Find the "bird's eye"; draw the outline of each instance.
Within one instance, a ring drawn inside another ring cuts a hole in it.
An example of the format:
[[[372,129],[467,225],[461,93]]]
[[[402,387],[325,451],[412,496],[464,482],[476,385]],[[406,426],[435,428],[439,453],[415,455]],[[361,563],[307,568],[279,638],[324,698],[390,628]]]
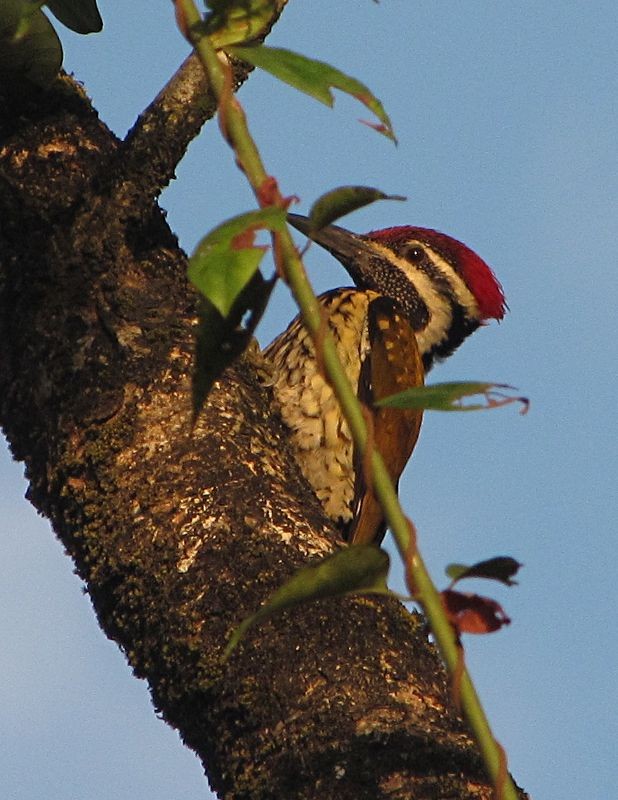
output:
[[[418,263],[422,261],[425,255],[425,252],[423,248],[417,245],[413,245],[406,251],[406,256],[409,261],[413,263]]]

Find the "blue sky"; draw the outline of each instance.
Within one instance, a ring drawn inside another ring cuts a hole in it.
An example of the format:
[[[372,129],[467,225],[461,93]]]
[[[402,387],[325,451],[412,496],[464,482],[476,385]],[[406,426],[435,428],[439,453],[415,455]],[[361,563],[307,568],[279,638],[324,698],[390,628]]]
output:
[[[512,383],[533,400],[529,415],[521,417],[514,407],[483,414],[427,415],[419,444],[401,487],[402,502],[419,529],[421,549],[439,584],[446,564],[509,553],[525,564],[518,587],[491,589],[514,621],[501,633],[466,640],[469,666],[517,780],[538,800],[602,800],[615,795],[617,779],[618,704],[615,561],[617,436],[614,416],[618,295],[616,269],[618,94],[615,37],[618,14],[615,2],[428,3],[430,2],[292,2],[269,42],[324,59],[366,82],[384,102],[400,140],[397,148],[356,121],[365,110],[341,95],[332,111],[265,76],[254,75],[240,95],[268,166],[286,192],[301,197],[300,213],[324,190],[346,183],[368,184],[409,198],[407,203],[380,203],[347,218],[344,224],[357,231],[406,223],[438,228],[465,241],[492,265],[504,285],[510,311],[504,321],[481,330],[431,376],[431,380],[484,379]],[[22,468],[3,449],[0,461],[0,675],[0,764],[5,796],[11,800],[129,797],[182,800],[205,795],[201,766],[151,710],[146,685],[133,678],[116,646],[98,630],[86,596],[48,526],[25,501]],[[116,2],[100,0],[106,32],[86,38],[64,36],[67,66],[84,82],[103,119],[121,136],[181,61],[188,48],[175,29],[171,4],[133,0],[119,15]],[[253,200],[214,125],[208,125],[161,200],[171,225],[188,251],[213,224],[252,207]],[[350,282],[328,255],[313,247],[307,266],[318,290]],[[284,328],[294,312],[285,289],[281,287],[258,334],[263,344]]]

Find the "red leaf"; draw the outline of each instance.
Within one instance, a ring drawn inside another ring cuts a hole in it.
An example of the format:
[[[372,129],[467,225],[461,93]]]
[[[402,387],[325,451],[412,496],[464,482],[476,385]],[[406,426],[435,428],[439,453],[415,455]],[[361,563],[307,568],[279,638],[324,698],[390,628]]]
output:
[[[475,594],[462,593],[447,589],[440,593],[444,607],[451,623],[459,634],[464,633],[484,634],[496,631],[511,622],[500,605],[494,600]]]

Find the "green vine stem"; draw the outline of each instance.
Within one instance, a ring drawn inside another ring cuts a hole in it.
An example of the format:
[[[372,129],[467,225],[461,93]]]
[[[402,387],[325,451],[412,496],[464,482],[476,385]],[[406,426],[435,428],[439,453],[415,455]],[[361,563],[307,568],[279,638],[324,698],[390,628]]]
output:
[[[504,752],[494,737],[470,676],[462,662],[462,652],[453,629],[445,614],[439,594],[432,581],[411,533],[411,526],[400,506],[396,492],[380,454],[374,450],[371,456],[374,488],[409,574],[409,589],[427,617],[439,649],[451,676],[460,675],[460,701],[463,712],[474,734],[490,777],[496,786],[497,796],[509,800],[517,800],[518,794],[505,766]],[[177,9],[186,26],[186,34],[195,48],[214,91],[220,102],[229,92],[229,100],[220,111],[224,133],[235,153],[238,165],[244,172],[260,204],[264,205],[265,187],[274,183],[273,191],[269,194],[269,203],[285,207],[286,202],[264,167],[258,150],[249,132],[244,113],[226,85],[226,69],[220,59],[227,56],[218,53],[200,30],[202,20],[193,0],[176,0]],[[321,347],[326,375],[337,397],[357,448],[363,453],[367,440],[367,430],[361,406],[343,371],[331,335],[323,328],[320,308],[289,231],[276,234],[287,281],[316,347]]]

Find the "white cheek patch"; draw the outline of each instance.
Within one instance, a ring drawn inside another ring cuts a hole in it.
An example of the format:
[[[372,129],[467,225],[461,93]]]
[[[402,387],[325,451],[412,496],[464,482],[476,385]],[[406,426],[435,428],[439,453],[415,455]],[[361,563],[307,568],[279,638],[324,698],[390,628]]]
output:
[[[379,243],[372,242],[373,249],[389,261],[397,265],[414,286],[429,313],[429,320],[427,326],[416,334],[421,353],[427,353],[444,340],[452,323],[453,309],[450,301],[436,287],[430,276],[419,267],[411,263],[405,258],[396,256],[390,249]],[[433,266],[450,287],[457,302],[472,316],[478,316],[478,305],[475,298],[461,277],[453,268],[448,261],[423,241],[410,241],[409,246],[417,244],[430,254]]]

